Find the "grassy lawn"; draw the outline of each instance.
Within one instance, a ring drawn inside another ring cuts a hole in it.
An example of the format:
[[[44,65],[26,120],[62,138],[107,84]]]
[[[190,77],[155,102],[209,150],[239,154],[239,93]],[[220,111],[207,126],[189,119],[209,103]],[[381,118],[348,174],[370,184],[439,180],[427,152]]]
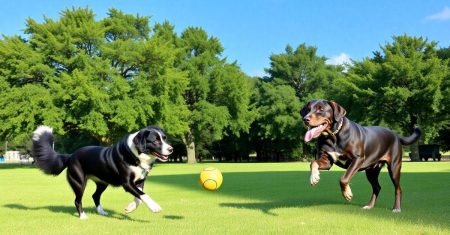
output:
[[[409,234],[450,234],[450,162],[437,162],[415,163],[405,162],[403,166],[401,183],[403,191],[402,214],[393,214],[391,210],[394,198],[393,188],[387,172],[384,168],[380,176],[382,190],[375,209],[368,211],[360,209],[368,202],[371,192],[370,185],[361,171],[354,178],[351,185],[354,197],[350,203],[341,198],[338,181],[343,172],[338,166],[330,171],[321,173],[321,182],[315,188],[309,185],[309,163],[248,163],[232,164],[206,163],[193,165],[181,164],[158,164],[152,171],[144,189],[164,209],[161,213],[153,214],[143,205],[127,216],[123,212],[124,208],[133,198],[121,188],[108,188],[103,195],[102,203],[109,216],[97,215],[91,198],[95,184],[91,181],[88,185],[83,202],[89,220],[78,220],[73,204],[74,196],[70,187],[66,181],[65,172],[56,177],[48,176],[31,166],[0,165],[0,234],[159,234]],[[208,166],[213,166],[223,170],[224,182],[221,188],[215,192],[203,191],[197,182],[199,170]]]

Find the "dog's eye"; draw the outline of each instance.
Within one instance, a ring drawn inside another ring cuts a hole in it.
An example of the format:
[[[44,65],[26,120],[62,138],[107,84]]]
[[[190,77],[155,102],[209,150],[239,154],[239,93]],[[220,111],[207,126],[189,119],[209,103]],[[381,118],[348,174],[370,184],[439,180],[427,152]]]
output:
[[[151,141],[155,144],[161,144],[161,141],[159,137],[156,137],[155,140]]]

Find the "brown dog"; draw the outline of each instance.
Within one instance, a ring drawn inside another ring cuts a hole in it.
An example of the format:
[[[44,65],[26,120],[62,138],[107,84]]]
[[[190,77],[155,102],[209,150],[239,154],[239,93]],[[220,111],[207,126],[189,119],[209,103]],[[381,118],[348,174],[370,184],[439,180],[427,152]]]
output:
[[[346,200],[351,200],[353,196],[349,183],[353,175],[359,171],[365,170],[367,178],[371,185],[373,190],[373,194],[368,204],[362,208],[366,209],[370,209],[374,207],[378,195],[381,189],[378,180],[379,173],[384,164],[387,163],[389,174],[395,188],[395,200],[393,208],[393,212],[401,212],[401,201],[400,172],[402,160],[402,145],[408,145],[413,143],[419,139],[421,133],[419,129],[415,127],[413,135],[406,137],[402,137],[396,134],[392,131],[386,128],[375,126],[362,126],[345,118],[346,110],[334,101],[320,100],[314,100],[307,103],[300,112],[303,118],[304,123],[308,126],[308,130],[304,138],[306,142],[310,141],[314,138],[318,138],[318,145],[319,155],[317,160],[311,162],[311,170],[310,183],[314,186],[320,181],[319,170],[328,170],[335,164],[347,170],[340,180],[342,194]]]

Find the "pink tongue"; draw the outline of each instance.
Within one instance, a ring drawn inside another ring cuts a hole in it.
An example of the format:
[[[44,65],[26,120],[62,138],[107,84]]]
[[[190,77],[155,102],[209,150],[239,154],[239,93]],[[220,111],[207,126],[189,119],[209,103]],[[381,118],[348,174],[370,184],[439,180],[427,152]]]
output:
[[[307,131],[304,138],[305,142],[309,142],[310,140],[319,136],[324,129],[325,129],[326,125],[322,125],[311,129]]]

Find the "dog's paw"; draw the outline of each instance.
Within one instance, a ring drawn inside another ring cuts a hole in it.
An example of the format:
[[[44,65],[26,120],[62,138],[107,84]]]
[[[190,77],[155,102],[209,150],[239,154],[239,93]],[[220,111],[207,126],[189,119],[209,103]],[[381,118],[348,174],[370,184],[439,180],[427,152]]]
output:
[[[152,212],[157,213],[161,211],[162,211],[162,209],[159,204],[152,200],[151,201],[149,204],[149,208],[150,208]]]
[[[364,210],[369,210],[373,208],[374,207],[372,207],[368,205],[361,208]]]
[[[137,208],[135,203],[133,202],[132,202],[124,209],[126,214],[133,212]]]
[[[395,213],[401,213],[401,209],[399,208],[397,209],[393,209],[392,212]]]
[[[160,206],[160,205],[153,201],[154,202],[150,203],[149,207],[152,212],[157,213],[163,210],[162,209]]]
[[[132,212],[137,209],[140,204],[141,204],[141,200],[137,198],[135,198],[134,201],[133,201],[130,203],[128,205],[125,209],[125,213],[127,213],[127,214]]]
[[[311,173],[310,180],[310,184],[313,186],[319,183],[320,179],[319,172],[317,171],[312,171]]]
[[[343,197],[348,201],[350,201],[353,197],[353,195],[351,189],[349,185],[348,184],[342,192]]]
[[[134,201],[130,203],[129,203],[127,207],[125,209],[125,213],[127,213],[127,214],[132,212],[137,209],[137,205],[135,201]]]
[[[141,196],[141,199],[147,206],[152,212],[157,213],[161,211],[162,209],[156,202],[147,195],[146,194]]]
[[[82,212],[79,217],[81,220],[85,220],[88,219],[87,214],[86,216],[85,212]]]
[[[109,214],[105,211],[104,210],[100,204],[96,209],[98,214],[105,216]]]

